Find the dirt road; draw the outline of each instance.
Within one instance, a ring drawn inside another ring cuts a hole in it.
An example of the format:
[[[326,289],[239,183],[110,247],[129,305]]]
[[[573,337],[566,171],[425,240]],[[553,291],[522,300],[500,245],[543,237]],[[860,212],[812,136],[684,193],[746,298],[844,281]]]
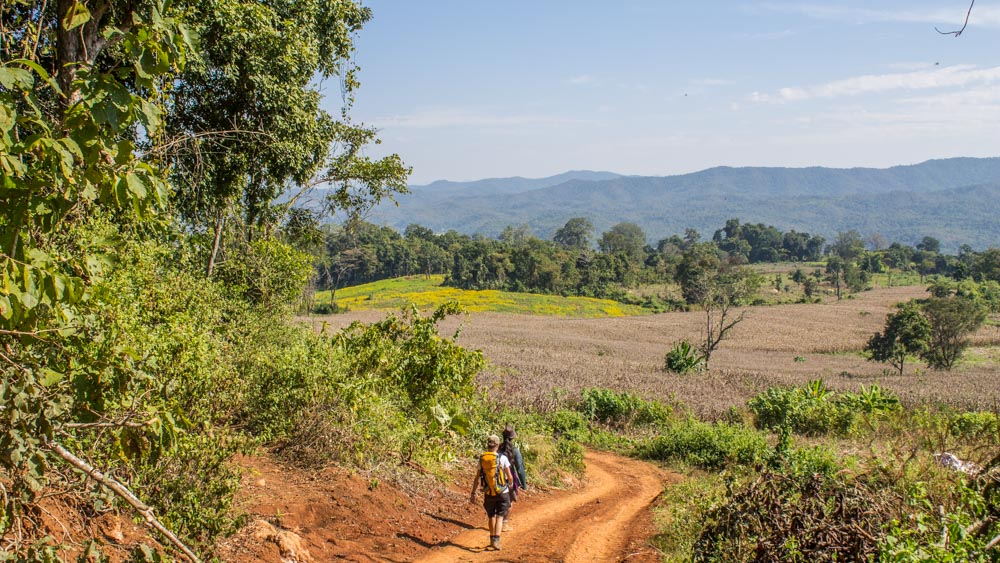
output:
[[[485,513],[479,528],[466,531],[434,547],[418,561],[424,563],[440,563],[494,561],[580,562],[657,561],[655,550],[643,544],[650,531],[647,511],[669,476],[650,464],[602,452],[587,452],[586,457],[586,485],[573,493],[536,501],[530,495],[515,504],[512,513],[513,530],[502,534],[502,551],[486,551],[482,548],[488,544]]]

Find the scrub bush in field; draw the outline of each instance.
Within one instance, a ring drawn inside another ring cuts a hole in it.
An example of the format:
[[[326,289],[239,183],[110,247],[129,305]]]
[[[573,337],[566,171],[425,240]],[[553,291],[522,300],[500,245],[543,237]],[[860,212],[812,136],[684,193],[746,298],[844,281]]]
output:
[[[972,439],[987,439],[995,442],[999,439],[998,432],[1000,432],[997,413],[992,412],[968,412],[955,415],[950,422],[950,431],[954,436]]]
[[[688,341],[682,341],[675,344],[665,356],[665,370],[679,374],[685,374],[698,369],[702,367],[704,363],[704,357],[699,354],[697,350]]]
[[[772,387],[748,401],[748,407],[755,416],[757,428],[775,430],[786,426],[795,433],[813,436],[831,434],[845,434],[854,420],[854,412],[831,399],[830,394],[825,389],[789,388]]]
[[[578,408],[589,420],[622,428],[630,427],[634,425],[645,425],[662,423],[668,420],[671,414],[670,408],[658,402],[645,400],[638,396],[627,392],[620,392],[609,389],[596,388],[583,390],[580,404]]]
[[[639,448],[638,453],[642,458],[663,461],[672,461],[685,463],[707,470],[719,470],[734,465],[753,465],[765,463],[772,455],[772,450],[763,434],[751,428],[723,423],[708,423],[692,419],[688,419],[675,425],[662,435]]]

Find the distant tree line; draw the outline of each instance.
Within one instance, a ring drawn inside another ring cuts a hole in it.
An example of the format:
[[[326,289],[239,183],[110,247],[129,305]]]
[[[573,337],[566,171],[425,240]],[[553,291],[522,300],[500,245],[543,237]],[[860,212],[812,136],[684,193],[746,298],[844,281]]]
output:
[[[813,262],[810,274],[797,268],[790,280],[802,285],[806,297],[812,298],[820,283],[827,283],[837,295],[863,290],[870,285],[873,273],[887,273],[891,285],[893,272],[915,272],[921,276],[944,276],[956,279],[1000,280],[1000,248],[977,253],[965,244],[956,255],[941,254],[939,241],[927,236],[914,247],[896,242],[890,244],[877,234],[865,240],[856,230],[840,233],[829,245],[824,237],[795,231],[783,232],[771,225],[742,223],[732,218],[706,242],[694,228],[651,244],[642,229],[634,223],[621,222],[595,238],[594,228],[587,218],[571,218],[549,241],[532,235],[527,226],[508,226],[498,238],[462,234],[452,230],[441,234],[413,223],[401,234],[392,228],[355,220],[326,230],[324,258],[318,262],[318,289],[332,289],[402,276],[444,274],[446,285],[473,290],[487,289],[606,298],[654,306],[682,306],[699,302],[695,283],[707,272],[719,273],[748,264],[782,262]],[[684,303],[657,304],[629,296],[629,290],[645,284],[675,283],[681,286]]]

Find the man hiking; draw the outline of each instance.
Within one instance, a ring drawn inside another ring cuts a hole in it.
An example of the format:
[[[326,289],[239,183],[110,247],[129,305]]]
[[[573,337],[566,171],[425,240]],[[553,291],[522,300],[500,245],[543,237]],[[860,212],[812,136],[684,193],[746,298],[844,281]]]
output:
[[[475,503],[477,489],[482,484],[484,492],[484,501],[483,505],[487,513],[490,536],[490,544],[487,549],[500,550],[500,538],[504,519],[510,510],[510,485],[513,481],[510,462],[507,457],[499,453],[500,438],[495,435],[490,435],[487,440],[487,450],[480,455],[479,464],[470,495],[470,503]]]

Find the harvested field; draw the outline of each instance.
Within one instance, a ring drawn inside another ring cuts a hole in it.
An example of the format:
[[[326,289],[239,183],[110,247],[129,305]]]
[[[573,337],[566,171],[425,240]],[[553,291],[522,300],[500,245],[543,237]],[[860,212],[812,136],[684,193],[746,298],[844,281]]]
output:
[[[992,408],[1000,402],[1000,367],[993,361],[970,362],[951,372],[927,371],[922,364],[909,365],[903,378],[886,371],[888,366],[866,361],[859,353],[870,335],[883,328],[885,317],[895,303],[927,295],[922,287],[900,287],[868,291],[837,303],[783,305],[748,308],[746,318],[712,356],[711,371],[682,376],[662,371],[663,356],[675,341],[699,339],[704,325],[704,313],[667,313],[644,317],[577,319],[476,312],[462,319],[449,319],[441,332],[448,335],[460,322],[465,326],[459,342],[467,347],[481,349],[493,365],[482,377],[482,384],[490,388],[502,381],[505,396],[516,403],[532,403],[545,409],[557,388],[575,393],[586,387],[605,387],[636,391],[646,397],[677,401],[700,415],[717,415],[771,386],[800,384],[820,377],[835,390],[857,390],[861,384],[879,383],[894,390],[907,403],[941,401],[964,407]],[[371,311],[309,319],[318,327],[323,321],[336,330],[354,320],[374,321],[384,316],[383,312]],[[974,338],[975,345],[983,348],[976,356],[990,358],[990,347],[1000,345],[1000,327],[986,326]]]

